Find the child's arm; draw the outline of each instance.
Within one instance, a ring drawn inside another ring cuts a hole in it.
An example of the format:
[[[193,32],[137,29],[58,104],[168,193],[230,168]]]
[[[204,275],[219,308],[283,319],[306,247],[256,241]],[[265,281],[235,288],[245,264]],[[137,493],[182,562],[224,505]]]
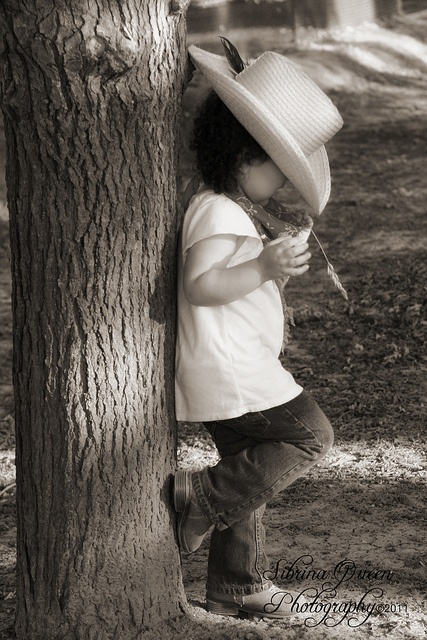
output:
[[[231,258],[235,252],[241,239],[234,235],[216,235],[195,243],[188,252],[184,270],[184,289],[186,296],[190,303],[199,306],[215,306],[230,303],[250,293],[267,281],[289,276],[295,276],[303,274],[309,268],[307,263],[311,256],[308,251],[308,243],[295,244],[295,238],[280,238],[267,244],[258,257],[230,268],[226,268]]]

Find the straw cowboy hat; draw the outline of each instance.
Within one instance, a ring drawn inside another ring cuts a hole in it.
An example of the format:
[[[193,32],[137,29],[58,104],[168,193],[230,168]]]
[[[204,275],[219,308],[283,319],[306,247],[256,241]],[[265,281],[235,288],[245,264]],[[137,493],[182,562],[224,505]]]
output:
[[[342,126],[343,122],[339,113],[325,93],[304,73],[300,67],[282,55],[268,51],[238,72],[231,68],[227,58],[203,50],[192,44],[188,50],[194,64],[203,74],[213,89],[241,123],[245,127],[298,190],[316,214],[320,214],[327,202],[330,194],[330,176],[328,159],[324,145]]]

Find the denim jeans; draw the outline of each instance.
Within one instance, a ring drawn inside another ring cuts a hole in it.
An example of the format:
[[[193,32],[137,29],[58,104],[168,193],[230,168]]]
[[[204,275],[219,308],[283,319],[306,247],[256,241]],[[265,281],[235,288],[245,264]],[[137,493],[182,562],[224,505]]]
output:
[[[312,397],[305,391],[288,403],[260,412],[248,413],[236,418],[204,423],[213,439],[221,457],[217,464],[194,473],[192,479],[198,502],[205,515],[215,526],[211,535],[208,565],[207,589],[221,593],[248,594],[259,592],[270,587],[271,583],[263,574],[270,568],[265,549],[265,532],[262,522],[262,517],[267,501],[291,484],[328,453],[333,443],[333,433],[331,425]]]

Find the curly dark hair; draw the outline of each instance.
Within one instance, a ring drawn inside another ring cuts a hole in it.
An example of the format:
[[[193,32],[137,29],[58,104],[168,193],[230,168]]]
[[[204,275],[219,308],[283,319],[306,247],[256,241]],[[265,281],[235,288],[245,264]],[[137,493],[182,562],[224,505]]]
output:
[[[194,120],[190,149],[195,152],[197,167],[205,184],[218,193],[235,190],[237,186],[236,174],[239,168],[243,163],[250,163],[256,160],[264,161],[268,159],[268,155],[236,118],[213,90],[207,97]]]

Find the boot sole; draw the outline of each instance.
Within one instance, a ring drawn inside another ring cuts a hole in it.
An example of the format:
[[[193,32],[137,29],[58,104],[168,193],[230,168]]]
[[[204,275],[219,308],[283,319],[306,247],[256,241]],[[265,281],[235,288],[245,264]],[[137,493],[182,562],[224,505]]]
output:
[[[239,606],[233,603],[219,602],[212,600],[207,599],[207,611],[214,614],[218,615],[227,616],[238,616],[239,610]]]
[[[192,476],[191,472],[181,470],[176,473],[174,480],[174,489],[173,493],[174,501],[174,507],[176,512],[180,513],[184,512],[185,508],[191,500],[192,487],[191,476]]]
[[[272,619],[284,619],[296,614],[298,612],[290,612],[287,614],[268,613],[263,611],[254,610],[239,604],[230,602],[219,601],[207,599],[207,611],[216,615],[229,616],[238,616],[239,612],[243,612],[249,614],[260,617]]]
[[[187,516],[191,500],[192,486],[191,477],[192,473],[188,471],[178,470],[174,478],[173,498],[175,511],[180,514],[178,518],[177,531],[178,542],[183,552],[188,554],[193,552],[187,545],[183,531],[183,525]]]

